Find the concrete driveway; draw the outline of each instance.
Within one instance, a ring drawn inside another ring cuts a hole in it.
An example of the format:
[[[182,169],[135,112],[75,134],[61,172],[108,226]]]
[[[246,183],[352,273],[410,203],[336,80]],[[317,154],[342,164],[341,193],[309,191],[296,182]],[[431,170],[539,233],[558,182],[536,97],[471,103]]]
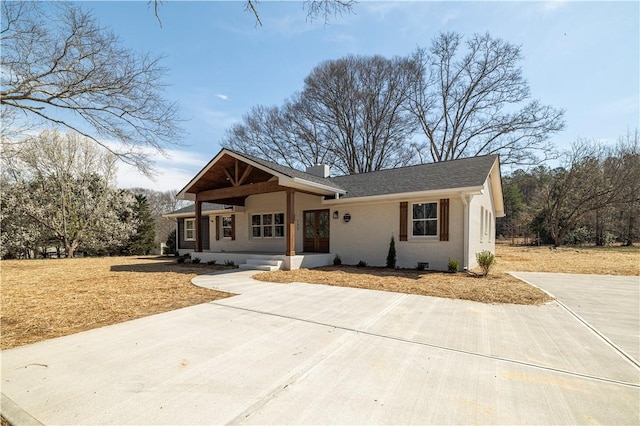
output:
[[[196,277],[197,284],[242,295],[2,352],[2,414],[25,424],[28,420],[49,424],[442,424],[587,424],[638,424],[640,420],[640,369],[622,341],[599,331],[597,321],[588,322],[589,308],[576,315],[563,304],[551,303],[541,306],[493,305],[412,295],[305,284],[266,284],[250,280],[251,271]],[[624,321],[612,328],[626,335],[639,332],[637,323]],[[619,286],[626,300],[637,296],[637,281]],[[543,288],[554,279],[526,277]]]

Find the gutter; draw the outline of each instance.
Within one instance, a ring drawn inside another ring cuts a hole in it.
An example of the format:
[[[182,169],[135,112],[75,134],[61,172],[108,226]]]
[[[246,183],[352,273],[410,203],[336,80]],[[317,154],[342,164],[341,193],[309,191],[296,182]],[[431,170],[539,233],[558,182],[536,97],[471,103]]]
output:
[[[451,196],[452,193],[458,193],[465,194],[470,196],[475,195],[479,195],[483,193],[483,186],[473,186],[475,187],[456,188],[428,191],[419,191],[389,194],[369,196],[323,200],[321,204],[329,205],[356,204],[378,202],[403,201],[412,198],[418,198],[443,196],[446,195]]]

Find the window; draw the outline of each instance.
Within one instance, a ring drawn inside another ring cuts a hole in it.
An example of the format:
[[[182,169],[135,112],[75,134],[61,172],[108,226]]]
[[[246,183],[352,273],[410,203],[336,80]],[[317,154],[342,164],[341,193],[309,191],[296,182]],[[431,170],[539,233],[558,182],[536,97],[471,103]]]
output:
[[[251,216],[252,238],[284,238],[285,226],[284,213],[269,213],[267,214],[255,214]]]
[[[412,205],[412,227],[413,231],[412,235],[415,237],[430,236],[437,236],[438,225],[437,210],[438,205],[435,203],[416,203]]]
[[[485,227],[484,232],[487,237],[489,233],[489,211],[485,209],[485,223],[484,221]]]
[[[233,224],[232,217],[230,216],[223,216],[222,219],[222,230],[223,238],[227,239],[231,239],[233,235]]]
[[[485,224],[485,213],[484,208],[485,207],[481,206],[480,219],[480,239],[481,243],[483,241]]]
[[[195,219],[185,219],[184,222],[184,237],[185,241],[194,241],[195,239]]]

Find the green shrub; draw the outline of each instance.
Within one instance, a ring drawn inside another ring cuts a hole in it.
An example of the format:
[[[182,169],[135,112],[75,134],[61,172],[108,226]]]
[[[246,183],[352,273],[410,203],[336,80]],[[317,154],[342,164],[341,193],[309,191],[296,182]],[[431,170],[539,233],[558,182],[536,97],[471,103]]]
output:
[[[416,269],[419,271],[424,271],[425,269],[428,265],[428,263],[424,262],[418,262],[417,265]]]
[[[337,266],[342,265],[342,261],[340,256],[337,254],[336,254],[333,260],[333,265]]]
[[[214,259],[215,260],[211,260],[207,261],[207,265],[212,266],[216,264],[216,260]]]
[[[232,260],[225,260],[225,266],[235,266],[235,262]]]
[[[448,271],[452,273],[456,273],[459,272],[460,268],[460,262],[456,259],[449,259],[448,264]]]
[[[182,264],[185,263],[185,257],[180,256],[180,257],[177,258],[176,261],[178,264]]]
[[[484,276],[488,275],[491,267],[496,263],[494,254],[486,250],[475,254],[478,265],[481,267],[483,273],[481,274]]]
[[[195,264],[199,264],[201,261],[202,260],[198,257],[194,257],[191,262],[191,263]]]
[[[364,261],[360,260],[357,265],[357,267],[366,267],[369,265]]]
[[[397,258],[396,257],[396,253],[394,237],[392,236],[389,246],[388,253],[386,260],[386,267],[395,269],[396,265]]]

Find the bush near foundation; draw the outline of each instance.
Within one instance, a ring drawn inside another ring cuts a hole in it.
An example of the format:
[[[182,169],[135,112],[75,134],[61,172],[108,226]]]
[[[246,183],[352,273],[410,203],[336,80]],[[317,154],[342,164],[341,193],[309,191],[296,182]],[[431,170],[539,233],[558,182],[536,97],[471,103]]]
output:
[[[475,254],[478,265],[482,268],[482,276],[487,276],[492,266],[496,263],[495,259],[495,255],[489,251],[486,250]]]

